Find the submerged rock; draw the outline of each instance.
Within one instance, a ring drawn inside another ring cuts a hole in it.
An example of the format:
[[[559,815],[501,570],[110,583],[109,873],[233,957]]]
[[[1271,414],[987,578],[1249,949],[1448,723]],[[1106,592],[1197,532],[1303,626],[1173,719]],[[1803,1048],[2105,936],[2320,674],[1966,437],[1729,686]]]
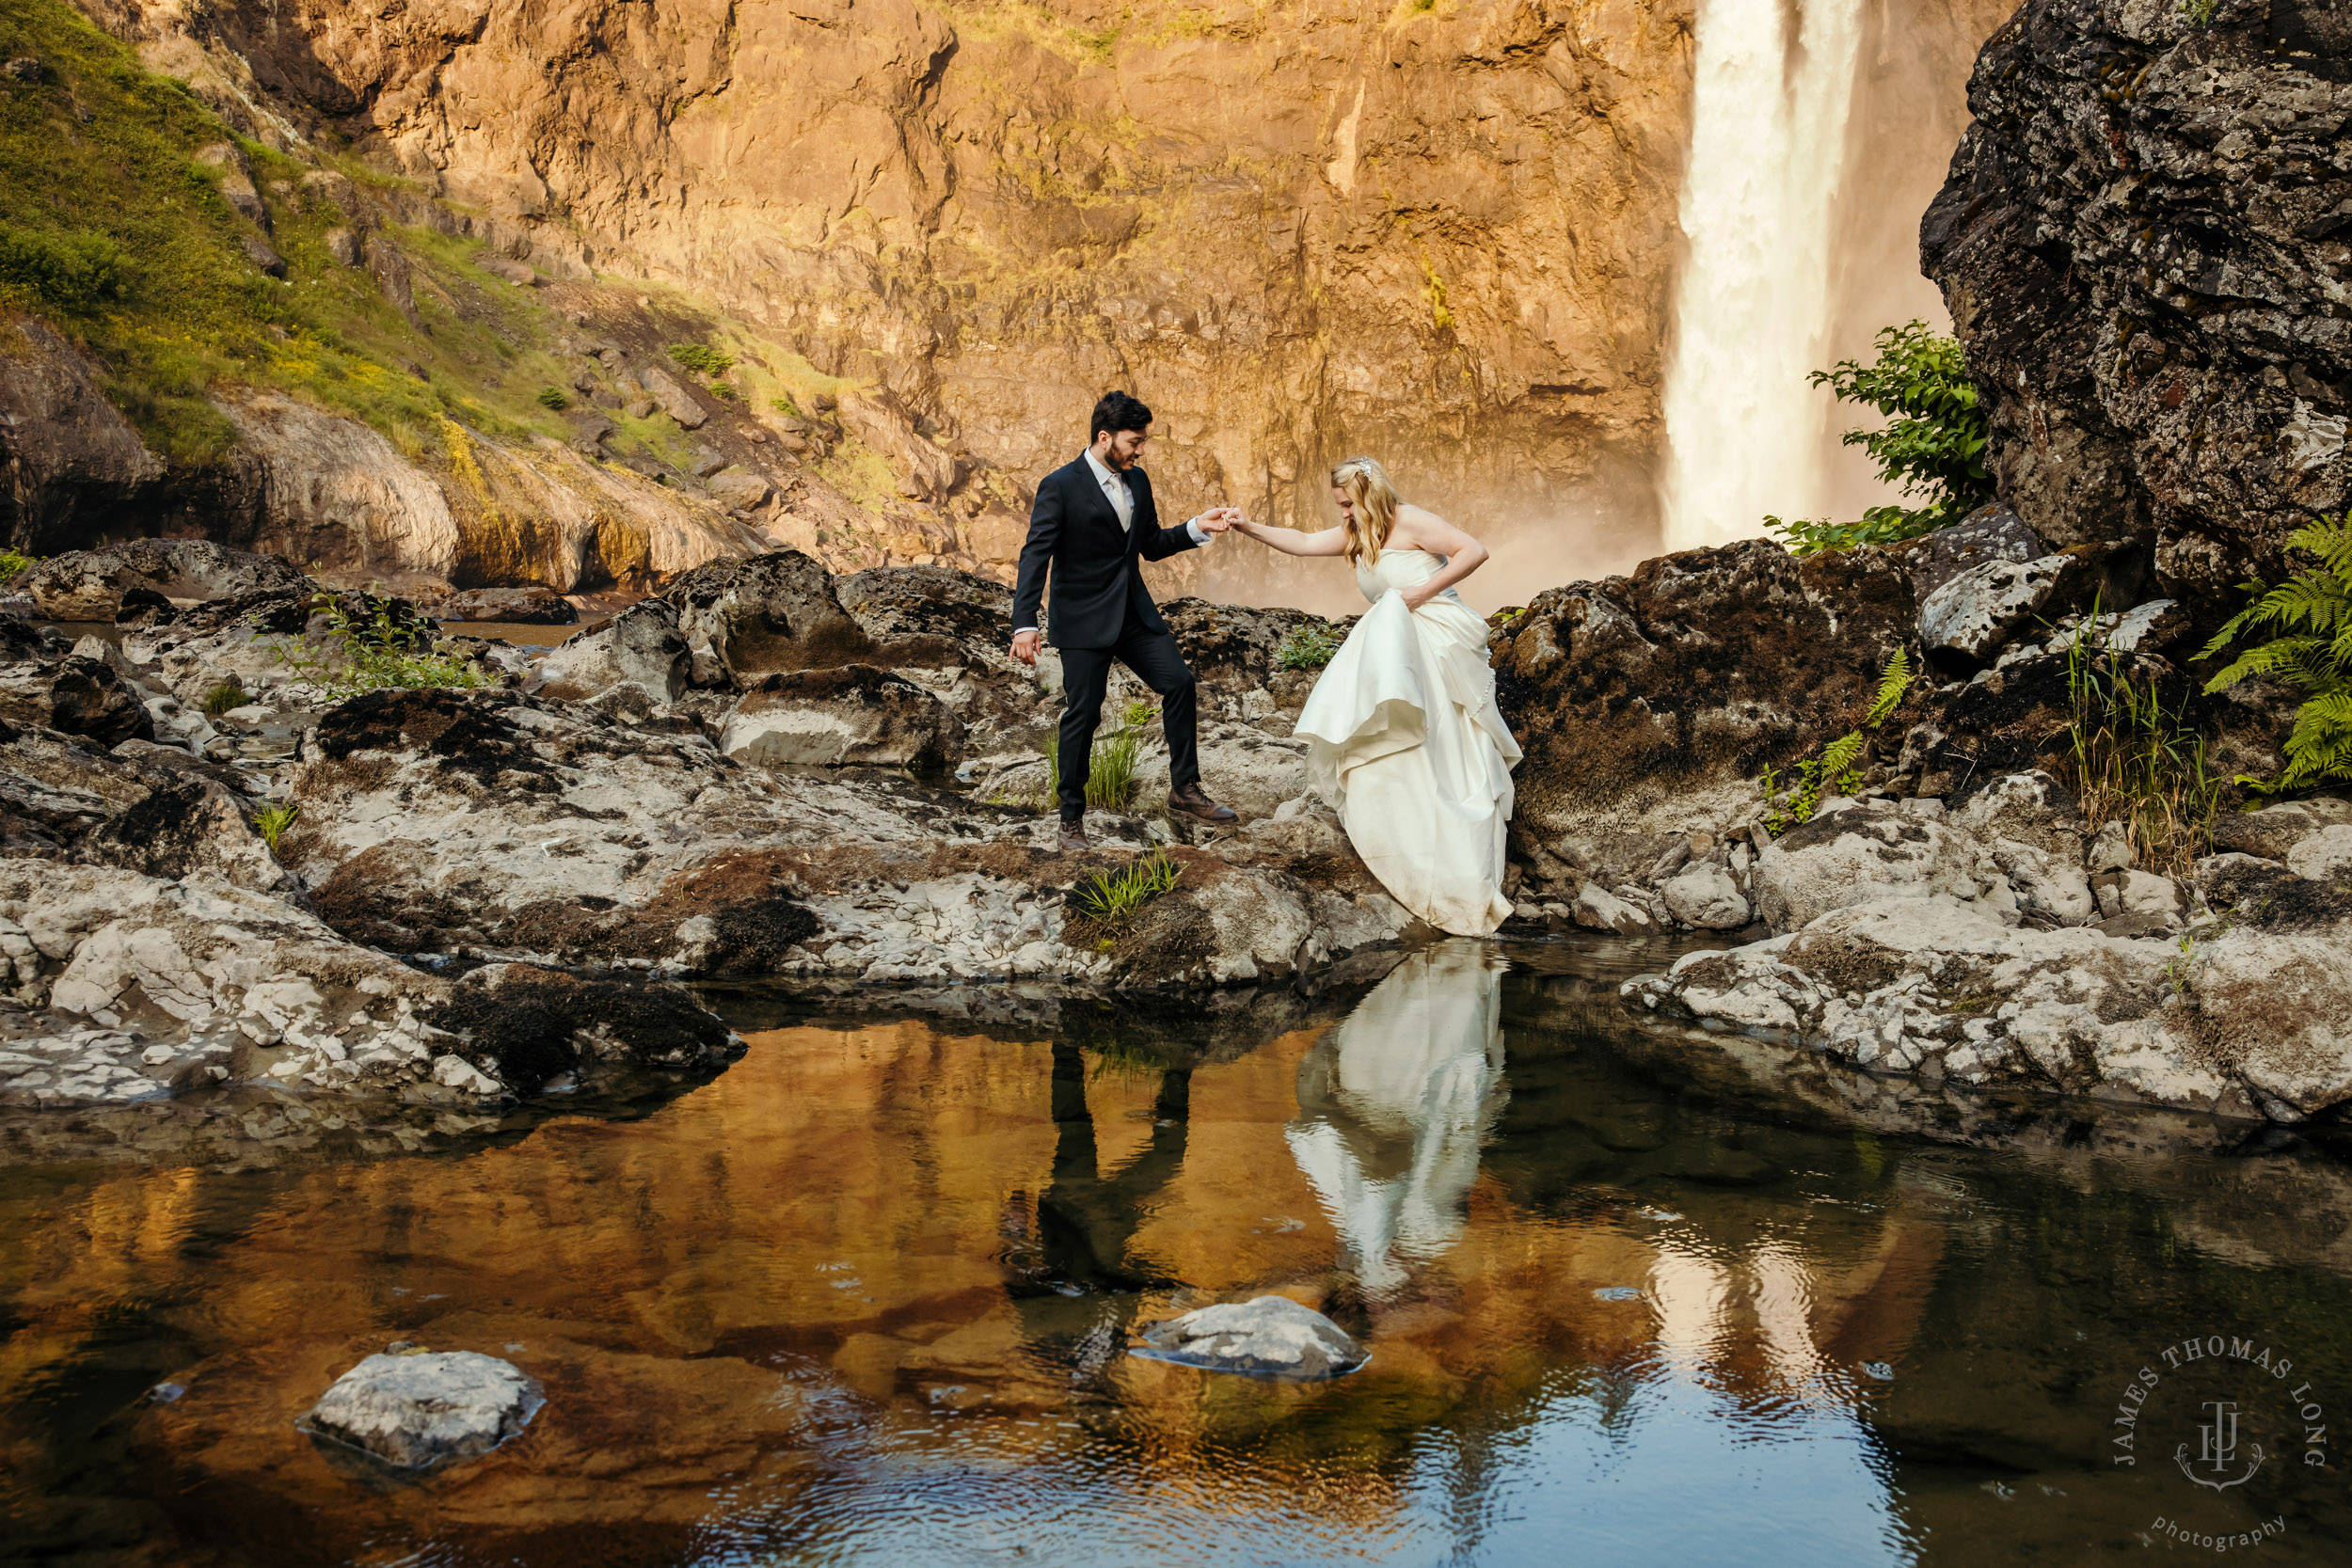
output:
[[[1305,1381],[1337,1377],[1358,1369],[1369,1358],[1369,1351],[1326,1316],[1285,1297],[1267,1295],[1244,1303],[1218,1304],[1153,1324],[1142,1332],[1132,1354],[1206,1370]]]
[[[373,1354],[338,1379],[297,1424],[305,1431],[360,1449],[396,1467],[420,1468],[486,1453],[523,1430],[546,1402],[541,1386],[511,1363],[475,1352]]]

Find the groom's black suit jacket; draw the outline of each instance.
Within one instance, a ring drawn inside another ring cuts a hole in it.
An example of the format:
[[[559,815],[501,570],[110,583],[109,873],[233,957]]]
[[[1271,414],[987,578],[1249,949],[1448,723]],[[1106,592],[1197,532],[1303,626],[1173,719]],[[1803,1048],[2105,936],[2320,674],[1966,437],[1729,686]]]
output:
[[[1167,634],[1168,628],[1141,578],[1140,560],[1156,561],[1197,546],[1186,526],[1160,528],[1148,477],[1138,467],[1125,471],[1133,504],[1132,529],[1122,531],[1113,506],[1083,455],[1046,477],[1038,486],[1027,538],[1020,558],[1012,620],[1014,629],[1037,626],[1049,566],[1055,597],[1045,641],[1056,648],[1108,648],[1119,642],[1130,618],[1146,629]]]

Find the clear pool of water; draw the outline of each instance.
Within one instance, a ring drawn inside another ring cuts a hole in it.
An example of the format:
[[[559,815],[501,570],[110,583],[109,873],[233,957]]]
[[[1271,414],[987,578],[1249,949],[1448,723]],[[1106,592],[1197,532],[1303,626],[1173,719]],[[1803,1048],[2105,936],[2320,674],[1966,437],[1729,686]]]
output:
[[[724,1074],[626,1115],[548,1110],[430,1152],[373,1154],[332,1143],[266,1168],[95,1155],[0,1166],[0,1555],[53,1562],[245,1564],[2089,1563],[2188,1551],[2166,1531],[2277,1533],[2250,1549],[2262,1562],[2340,1562],[2351,1516],[2331,1451],[2279,1413],[2283,1389],[2352,1412],[2352,1180],[2326,1148],[2225,1126],[2058,1103],[1994,1105],[1821,1073],[1771,1047],[1632,1037],[1613,1005],[1613,981],[1659,956],[1572,942],[1509,948],[1455,942],[1411,958],[1361,999],[1162,1018],[972,996],[995,1023],[847,1013],[851,1003],[723,995],[751,1050]],[[506,1356],[541,1380],[549,1402],[526,1433],[494,1454],[420,1478],[389,1474],[299,1434],[293,1421],[339,1372],[395,1338]],[[1315,1386],[1226,1377],[1126,1355],[1132,1329],[1193,1306],[1273,1291],[1319,1306],[1372,1345],[1361,1372]],[[2296,1367],[2283,1385],[2240,1357],[2169,1368],[2162,1350],[2210,1333],[2260,1340]],[[2201,1424],[2233,1404],[2232,1476],[2255,1446],[2268,1460],[2237,1485],[2199,1484]],[[2149,1366],[2134,1465],[2116,1465],[2119,1400]]]

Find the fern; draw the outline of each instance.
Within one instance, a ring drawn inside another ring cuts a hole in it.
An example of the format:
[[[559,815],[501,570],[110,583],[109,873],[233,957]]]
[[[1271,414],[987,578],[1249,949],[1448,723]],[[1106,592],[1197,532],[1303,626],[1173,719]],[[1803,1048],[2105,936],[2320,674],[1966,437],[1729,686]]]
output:
[[[1879,728],[1899,709],[1915,675],[1906,649],[1899,647],[1885,663],[1861,725],[1832,741],[1819,757],[1803,759],[1794,765],[1793,779],[1784,793],[1778,769],[1769,768],[1757,781],[1769,806],[1764,822],[1768,833],[1776,838],[1789,827],[1810,819],[1824,793],[1848,796],[1862,787],[1863,776],[1854,765],[1860,760],[1867,741],[1865,732]]]
[[[2352,780],[2352,511],[2338,518],[2320,517],[2289,534],[2286,547],[2315,559],[2315,563],[2275,588],[2257,580],[2241,585],[2253,600],[2222,626],[2198,657],[2217,657],[2234,641],[2267,632],[2270,639],[2247,648],[2205,684],[2207,693],[2220,691],[2249,678],[2271,679],[2306,694],[2285,745],[2286,767],[2276,780],[2242,778],[2239,782],[2267,793]]]
[[[1913,680],[1913,673],[1907,649],[1899,647],[1888,661],[1883,673],[1871,705],[1863,722],[1863,728],[1876,728],[1894,713],[1900,705]]]

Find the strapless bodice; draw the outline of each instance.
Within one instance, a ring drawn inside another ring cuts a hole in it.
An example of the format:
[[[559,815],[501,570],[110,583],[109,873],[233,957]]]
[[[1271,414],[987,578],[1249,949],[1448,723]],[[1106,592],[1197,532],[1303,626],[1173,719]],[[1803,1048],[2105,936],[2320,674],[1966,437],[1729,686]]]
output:
[[[1368,602],[1375,602],[1389,591],[1406,589],[1424,581],[1443,571],[1448,559],[1417,548],[1383,548],[1376,562],[1357,564],[1359,586]],[[1443,590],[1438,597],[1461,603],[1452,588]]]

